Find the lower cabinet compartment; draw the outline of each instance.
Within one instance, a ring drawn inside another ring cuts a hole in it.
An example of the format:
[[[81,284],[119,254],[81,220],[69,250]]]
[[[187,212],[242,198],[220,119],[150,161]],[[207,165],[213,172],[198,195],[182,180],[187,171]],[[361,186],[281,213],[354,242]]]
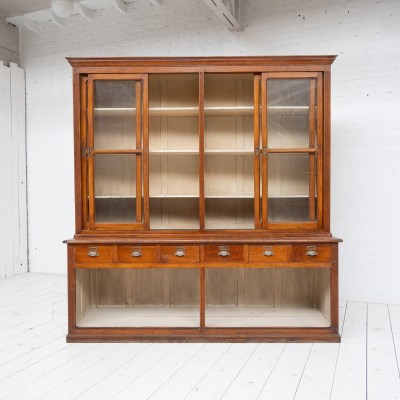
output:
[[[77,327],[199,327],[200,322],[199,303],[200,305],[199,269],[179,268],[153,268],[113,269],[100,268],[96,269],[76,269],[76,313]]]
[[[330,268],[305,268],[205,267],[204,292],[201,296],[201,268],[196,268],[177,268],[76,268],[76,327],[81,328],[199,328],[203,326],[207,328],[323,328],[331,327],[330,306]],[[201,316],[200,312],[202,299],[205,307],[205,324],[201,325]]]
[[[330,268],[210,268],[206,269],[205,296],[206,309],[205,314],[205,326],[210,328],[235,327],[330,327]]]

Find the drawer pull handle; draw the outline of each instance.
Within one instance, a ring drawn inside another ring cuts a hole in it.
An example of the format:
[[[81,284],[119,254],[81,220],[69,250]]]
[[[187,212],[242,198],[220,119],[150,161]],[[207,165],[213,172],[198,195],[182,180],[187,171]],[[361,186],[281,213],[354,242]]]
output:
[[[175,254],[174,252],[175,256],[180,257],[184,257],[186,254],[184,248],[177,248]]]
[[[222,246],[219,248],[220,250],[218,253],[218,255],[222,257],[226,257],[230,255],[229,248],[229,247]]]
[[[91,257],[97,257],[99,256],[99,252],[97,247],[89,247],[88,256]]]
[[[142,255],[140,250],[134,250],[131,254],[132,257],[141,257]]]
[[[318,255],[317,251],[313,250],[308,250],[306,253],[307,256],[314,257]]]
[[[271,246],[266,246],[264,247],[264,251],[263,255],[269,257],[274,255],[274,253]]]

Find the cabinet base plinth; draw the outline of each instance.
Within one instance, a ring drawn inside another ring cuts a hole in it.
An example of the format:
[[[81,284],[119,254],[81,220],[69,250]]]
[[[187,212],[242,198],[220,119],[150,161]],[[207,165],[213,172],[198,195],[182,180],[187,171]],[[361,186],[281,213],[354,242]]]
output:
[[[291,343],[301,342],[339,343],[341,340],[340,334],[328,331],[325,333],[309,331],[307,332],[294,332],[280,333],[276,331],[272,331],[267,333],[227,333],[209,334],[206,332],[190,334],[161,334],[115,333],[105,334],[92,333],[72,333],[67,335],[66,339],[68,343],[87,343],[110,342],[158,342],[162,343],[175,342],[179,343],[200,342],[212,342],[216,343],[221,342],[241,343],[256,342],[262,343],[275,342],[293,342]]]

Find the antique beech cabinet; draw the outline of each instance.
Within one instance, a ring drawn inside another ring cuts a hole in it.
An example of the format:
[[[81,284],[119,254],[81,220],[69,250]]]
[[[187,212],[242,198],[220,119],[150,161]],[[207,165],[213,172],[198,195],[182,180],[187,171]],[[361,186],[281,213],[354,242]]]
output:
[[[289,57],[123,58],[68,58],[73,68],[75,152],[76,234],[68,242],[69,342],[105,341],[339,341],[338,326],[338,241],[330,232],[330,68],[335,56],[297,56]]]

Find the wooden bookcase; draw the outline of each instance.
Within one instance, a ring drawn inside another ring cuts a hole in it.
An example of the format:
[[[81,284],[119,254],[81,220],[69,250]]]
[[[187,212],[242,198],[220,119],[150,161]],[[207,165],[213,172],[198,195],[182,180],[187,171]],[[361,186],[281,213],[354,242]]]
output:
[[[73,70],[74,100],[76,232],[74,238],[66,241],[68,249],[69,330],[67,340],[71,342],[106,341],[338,341],[338,240],[330,234],[330,69],[335,56],[295,56],[285,57],[123,58],[68,58]]]

